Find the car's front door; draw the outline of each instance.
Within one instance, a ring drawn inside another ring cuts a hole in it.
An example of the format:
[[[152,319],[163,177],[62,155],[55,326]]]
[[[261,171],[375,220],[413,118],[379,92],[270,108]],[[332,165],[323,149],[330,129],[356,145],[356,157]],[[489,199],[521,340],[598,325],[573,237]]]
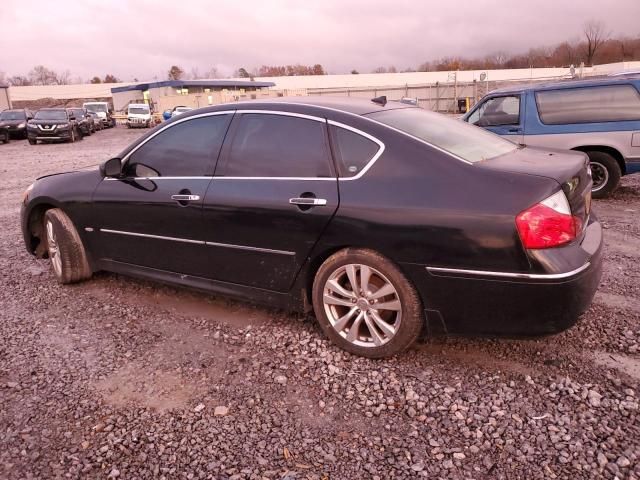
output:
[[[521,95],[504,95],[502,96],[493,96],[483,101],[471,114],[467,119],[468,122],[487,129],[516,143],[522,144],[524,140],[524,125],[523,127],[524,116],[521,111]]]
[[[89,237],[95,241],[94,249],[102,259],[193,275],[203,275],[201,257],[205,252],[205,232],[201,223],[202,203],[213,174],[218,155],[232,117],[231,113],[220,114],[216,113],[185,120],[171,124],[127,155],[123,168],[123,179],[105,178],[95,191],[93,198],[94,219],[93,232]]]
[[[294,114],[263,111],[237,112],[229,132],[215,176],[207,192],[203,207],[203,225],[206,230],[207,252],[202,259],[208,266],[210,277],[216,280],[277,291],[289,290],[300,268],[337,209],[339,201],[337,180],[331,156],[325,119]]]

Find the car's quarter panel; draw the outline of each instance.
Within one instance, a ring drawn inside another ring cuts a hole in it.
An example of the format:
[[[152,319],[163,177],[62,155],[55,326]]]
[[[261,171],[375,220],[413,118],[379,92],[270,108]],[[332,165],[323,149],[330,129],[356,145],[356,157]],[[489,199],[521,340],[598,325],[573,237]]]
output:
[[[400,263],[421,263],[427,265],[454,266],[467,265],[476,268],[494,268],[512,271],[527,271],[531,268],[519,241],[514,219],[518,213],[553,192],[555,182],[545,178],[484,170],[476,165],[470,165],[417,141],[371,123],[367,132],[385,142],[385,152],[361,179],[340,181],[340,208],[322,238],[319,248],[330,249],[345,245],[372,248]]]

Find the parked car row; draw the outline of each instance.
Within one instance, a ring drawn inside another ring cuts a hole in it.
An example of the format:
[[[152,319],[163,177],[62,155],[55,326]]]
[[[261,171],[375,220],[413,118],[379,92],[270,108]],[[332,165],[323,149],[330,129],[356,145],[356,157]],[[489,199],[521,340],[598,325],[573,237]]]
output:
[[[27,136],[28,140],[31,145],[36,145],[39,141],[44,142],[59,141],[74,142],[105,128],[105,126],[96,112],[91,112],[84,108],[44,108],[37,111],[33,119],[29,120],[27,124]]]

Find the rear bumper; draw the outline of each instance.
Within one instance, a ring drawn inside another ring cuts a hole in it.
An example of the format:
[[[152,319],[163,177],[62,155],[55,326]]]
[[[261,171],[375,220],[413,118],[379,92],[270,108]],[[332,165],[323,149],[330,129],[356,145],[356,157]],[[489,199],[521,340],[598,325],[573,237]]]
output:
[[[572,258],[582,258],[580,264],[561,272],[555,271],[547,273],[518,273],[455,269],[410,265],[402,265],[403,269],[411,276],[423,299],[430,330],[464,334],[512,335],[538,335],[556,333],[571,327],[583,312],[589,308],[600,281],[602,270],[602,228],[595,220],[588,227],[583,241],[578,245],[571,246],[572,252],[568,250],[564,253]]]

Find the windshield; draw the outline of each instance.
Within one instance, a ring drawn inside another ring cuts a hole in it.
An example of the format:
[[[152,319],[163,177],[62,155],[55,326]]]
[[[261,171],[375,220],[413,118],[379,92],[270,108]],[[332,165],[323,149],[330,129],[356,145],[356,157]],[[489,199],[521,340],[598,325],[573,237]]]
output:
[[[84,104],[84,108],[92,112],[107,112],[107,106],[104,104]]]
[[[34,119],[47,120],[67,120],[66,110],[39,110],[35,115]]]
[[[24,120],[26,117],[24,111],[5,111],[0,114],[0,120]]]
[[[130,114],[147,114],[149,113],[149,109],[144,107],[129,107],[128,112]]]
[[[366,116],[409,134],[455,155],[469,162],[476,162],[496,157],[518,149],[517,145],[481,128],[470,125],[460,120],[449,118],[444,115],[424,110],[420,108],[408,108],[375,112]]]

